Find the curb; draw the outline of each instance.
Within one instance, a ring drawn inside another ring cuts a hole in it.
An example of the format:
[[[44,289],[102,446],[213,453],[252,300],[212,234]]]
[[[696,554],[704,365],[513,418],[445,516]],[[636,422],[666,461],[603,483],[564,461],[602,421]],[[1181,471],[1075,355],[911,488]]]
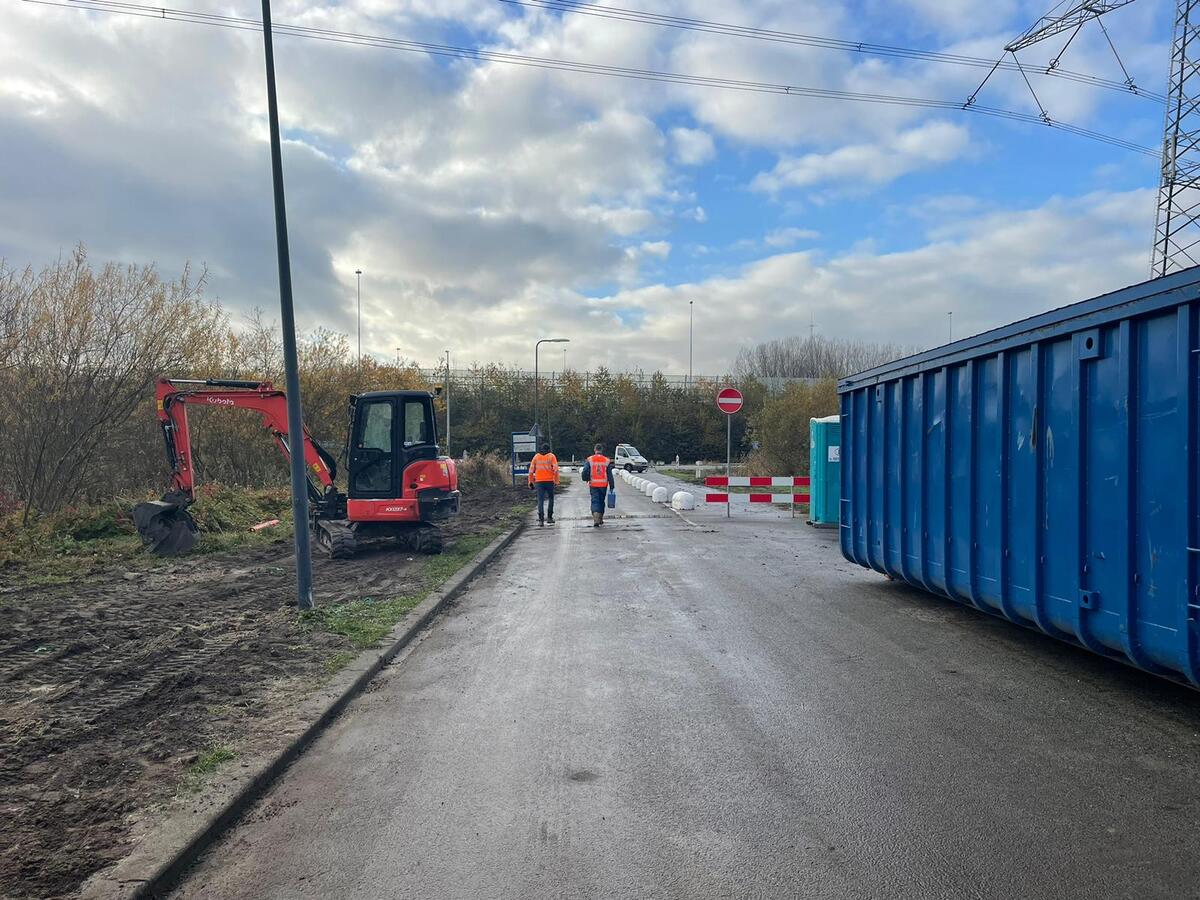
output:
[[[382,646],[363,651],[319,692],[302,703],[296,710],[299,723],[285,732],[286,744],[272,752],[245,760],[242,771],[210,785],[209,796],[198,801],[202,806],[175,813],[149,827],[129,855],[114,866],[95,874],[79,889],[82,900],[143,900],[160,897],[173,888],[184,873],[201,854],[215,843],[346,707],[429,623],[525,529],[528,520],[523,520],[486,547],[477,556],[409,612],[384,641]]]

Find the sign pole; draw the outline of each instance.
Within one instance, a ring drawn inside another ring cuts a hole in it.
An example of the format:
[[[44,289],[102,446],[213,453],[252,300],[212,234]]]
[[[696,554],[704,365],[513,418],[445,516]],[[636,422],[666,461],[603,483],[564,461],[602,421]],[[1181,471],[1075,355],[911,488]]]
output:
[[[727,518],[731,516],[732,487],[729,482],[731,478],[731,447],[732,415],[741,410],[744,402],[744,398],[740,391],[731,387],[725,387],[718,392],[716,400],[718,408],[727,416],[727,448],[726,471],[726,506]]]
[[[726,506],[727,514],[727,518],[731,516],[731,498],[732,490],[729,481],[731,470],[730,459],[731,461],[731,425],[732,415],[727,415],[727,449],[726,480],[727,499]]]

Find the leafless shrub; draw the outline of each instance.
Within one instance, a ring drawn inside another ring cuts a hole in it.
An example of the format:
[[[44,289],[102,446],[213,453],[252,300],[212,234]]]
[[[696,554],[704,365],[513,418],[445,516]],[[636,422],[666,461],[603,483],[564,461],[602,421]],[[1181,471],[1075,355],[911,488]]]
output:
[[[735,374],[740,378],[839,378],[906,356],[914,350],[898,344],[878,344],[819,336],[807,337],[791,336],[759,344],[751,348],[744,348],[739,352],[735,366]]]
[[[511,484],[511,475],[510,460],[497,451],[484,454],[476,454],[468,457],[457,464],[460,487],[465,491],[477,488],[507,485]]]
[[[204,368],[221,344],[213,339],[226,327],[220,310],[202,299],[203,275],[196,279],[187,267],[175,282],[163,282],[153,267],[107,265],[94,271],[82,247],[35,275],[28,271],[5,284],[17,339],[8,346],[0,396],[0,488],[23,500],[26,520],[33,510],[51,512],[86,490],[107,493],[105,481],[120,480],[121,456],[114,452],[132,411],[147,406],[155,377],[180,368]]]

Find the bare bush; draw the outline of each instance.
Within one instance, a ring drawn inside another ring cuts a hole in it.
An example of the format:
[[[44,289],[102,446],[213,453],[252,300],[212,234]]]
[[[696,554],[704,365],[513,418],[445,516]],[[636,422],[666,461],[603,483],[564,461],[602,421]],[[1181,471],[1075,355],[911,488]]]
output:
[[[739,378],[841,378],[905,356],[915,350],[896,344],[879,344],[816,336],[808,337],[790,336],[759,344],[752,348],[744,348],[739,352],[735,366],[735,372]]]
[[[465,491],[482,487],[511,485],[511,461],[497,451],[484,454],[470,456],[458,463],[457,468],[460,487]]]
[[[751,415],[751,428],[753,437],[760,446],[747,462],[750,475],[788,475],[807,474],[809,470],[810,419],[836,414],[839,408],[835,380],[827,379],[813,384],[800,383],[791,385],[781,393],[767,398],[761,408]]]
[[[28,272],[6,283],[6,291],[12,298],[17,339],[7,351],[0,401],[0,489],[23,500],[26,521],[33,510],[52,512],[79,494],[112,494],[112,483],[121,481],[122,455],[113,452],[133,410],[147,406],[155,377],[170,370],[202,368],[220,342],[213,339],[226,330],[222,313],[202,299],[203,276],[195,279],[187,267],[175,282],[163,282],[153,267],[107,265],[93,271],[81,246],[72,255],[34,274]]]

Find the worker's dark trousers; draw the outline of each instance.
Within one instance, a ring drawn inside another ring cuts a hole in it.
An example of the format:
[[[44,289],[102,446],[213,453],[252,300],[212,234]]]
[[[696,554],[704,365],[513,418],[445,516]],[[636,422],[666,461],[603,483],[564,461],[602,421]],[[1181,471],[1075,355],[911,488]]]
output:
[[[548,515],[550,519],[554,519],[555,487],[554,482],[536,482],[538,510],[538,517],[539,521],[545,520],[544,509],[544,505],[548,502]]]

